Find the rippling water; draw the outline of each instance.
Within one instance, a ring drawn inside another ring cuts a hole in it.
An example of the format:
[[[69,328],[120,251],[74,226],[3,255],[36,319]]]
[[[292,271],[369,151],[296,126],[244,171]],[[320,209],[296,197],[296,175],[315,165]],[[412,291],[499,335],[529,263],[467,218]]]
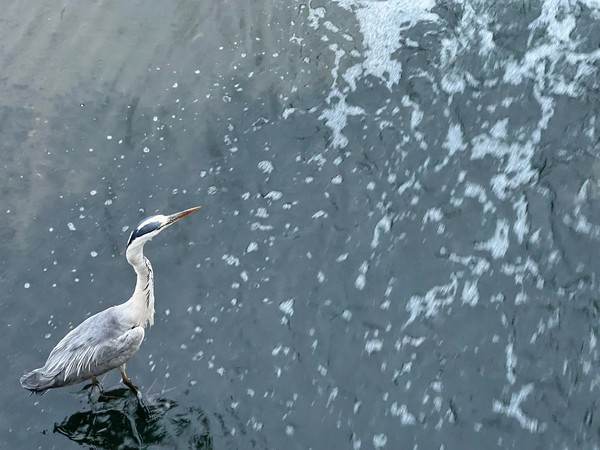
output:
[[[598,448],[597,398],[600,383],[598,357],[600,202],[599,124],[600,4],[596,0],[523,2],[366,0],[241,2],[186,0],[178,2],[23,3],[5,2],[0,23],[0,158],[2,283],[0,361],[0,446],[8,448],[309,448]],[[146,246],[155,268],[157,320],[127,370],[146,395],[143,408],[120,386],[116,373],[103,377],[107,395],[99,398],[76,386],[29,398],[17,383],[20,375],[41,364],[61,337],[88,315],[129,298],[135,279],[122,253],[130,230],[140,219],[155,212],[169,213],[198,204],[204,208]]]

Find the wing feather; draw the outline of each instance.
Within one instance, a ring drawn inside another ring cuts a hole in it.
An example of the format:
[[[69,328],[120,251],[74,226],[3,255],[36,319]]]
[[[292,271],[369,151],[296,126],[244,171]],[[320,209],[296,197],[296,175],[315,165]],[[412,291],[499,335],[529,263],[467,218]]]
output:
[[[61,385],[72,384],[101,374],[115,367],[114,361],[119,362],[122,358],[119,354],[128,355],[127,359],[138,349],[144,334],[141,328],[141,339],[139,330],[134,333],[130,332],[137,329],[124,319],[117,307],[112,307],[87,319],[65,336],[51,352],[44,367],[40,369],[45,375],[60,379]]]

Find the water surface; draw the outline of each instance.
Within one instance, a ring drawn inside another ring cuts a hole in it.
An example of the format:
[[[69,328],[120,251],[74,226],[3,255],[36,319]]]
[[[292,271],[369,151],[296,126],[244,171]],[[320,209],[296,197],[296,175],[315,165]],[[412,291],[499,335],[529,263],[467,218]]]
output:
[[[176,2],[5,3],[0,21],[0,158],[2,287],[1,312],[0,446],[8,448],[458,448],[594,448],[598,446],[598,280],[600,227],[598,138],[600,5],[594,0],[497,3],[470,1],[339,0],[302,2]],[[157,319],[127,370],[148,400],[143,410],[111,373],[103,378],[109,397],[90,396],[78,385],[31,398],[18,385],[20,375],[42,364],[57,340],[87,316],[130,297],[135,278],[122,253],[131,227],[149,214],[174,212],[200,203],[203,208],[148,244],[146,253],[155,267]]]

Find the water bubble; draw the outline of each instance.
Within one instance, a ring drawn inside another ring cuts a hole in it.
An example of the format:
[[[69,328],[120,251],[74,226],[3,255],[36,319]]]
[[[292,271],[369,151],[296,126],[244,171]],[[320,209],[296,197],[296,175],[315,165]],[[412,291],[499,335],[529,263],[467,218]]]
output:
[[[273,163],[272,165],[271,161],[265,160],[258,163],[258,168],[265,173],[271,173],[273,170]]]
[[[387,437],[385,434],[381,433],[382,434],[378,434],[374,435],[373,439],[373,443],[376,448],[384,447],[386,445],[387,441]]]

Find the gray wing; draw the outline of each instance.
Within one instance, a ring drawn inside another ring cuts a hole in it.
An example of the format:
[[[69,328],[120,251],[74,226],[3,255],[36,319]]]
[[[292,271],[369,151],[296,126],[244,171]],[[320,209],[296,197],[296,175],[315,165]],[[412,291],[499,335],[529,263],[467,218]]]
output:
[[[87,319],[65,336],[51,352],[44,367],[35,370],[24,376],[21,380],[23,387],[38,392],[51,388],[74,384],[104,373],[126,362],[139,348],[144,336],[144,331],[142,327],[134,327],[122,318],[117,307],[112,307]]]

